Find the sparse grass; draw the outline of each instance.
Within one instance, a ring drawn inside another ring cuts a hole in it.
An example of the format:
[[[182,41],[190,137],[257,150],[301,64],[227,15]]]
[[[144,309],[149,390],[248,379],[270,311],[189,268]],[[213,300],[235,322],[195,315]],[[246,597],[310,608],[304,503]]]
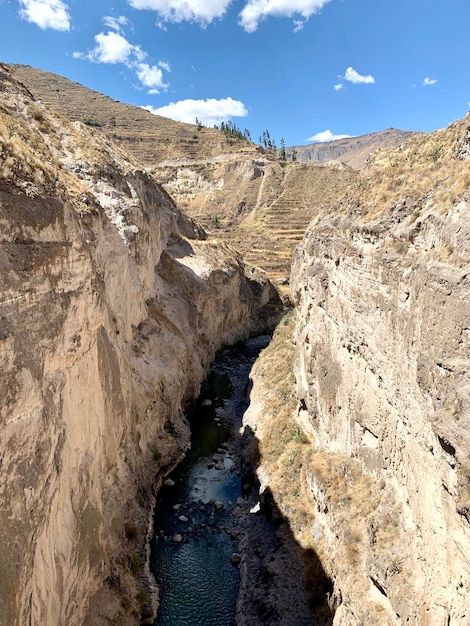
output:
[[[461,199],[468,191],[470,176],[468,164],[465,160],[455,158],[459,145],[469,121],[462,120],[456,122],[447,128],[428,135],[422,134],[411,137],[401,146],[395,149],[378,151],[370,160],[368,167],[360,175],[355,188],[347,196],[346,204],[360,206],[369,220],[375,219],[390,207],[398,202],[405,202],[409,208],[407,212],[409,217],[412,212],[410,208],[420,205],[435,206],[439,212],[443,213]]]
[[[76,158],[84,157],[101,166],[110,158],[103,146],[92,141],[72,127],[69,121],[50,111],[38,102],[24,102],[18,97],[15,107],[0,107],[0,183],[19,190],[31,196],[52,196],[69,203],[81,215],[96,212],[96,204],[91,193],[82,180],[67,171],[61,164],[65,144],[70,143],[74,148]]]
[[[138,603],[142,606],[146,604],[148,601],[148,594],[144,589],[140,589],[137,593],[136,595],[136,599]]]
[[[302,429],[296,418],[295,380],[292,371],[294,348],[291,340],[294,323],[293,315],[289,314],[279,325],[269,346],[263,352],[252,370],[256,380],[265,379],[260,421],[258,425],[259,441],[254,452],[265,476],[269,477],[268,484],[279,510],[287,519],[293,534],[305,555],[307,583],[312,587],[312,603],[316,602],[315,590],[323,570],[332,575],[348,576],[348,589],[354,588],[354,594],[368,596],[370,583],[368,569],[369,559],[379,562],[384,580],[389,575],[406,579],[405,563],[400,560],[404,538],[401,508],[396,502],[393,489],[384,478],[376,478],[367,472],[359,460],[342,455],[316,450],[313,437]],[[368,601],[364,607],[364,623],[379,624],[383,608]],[[311,558],[312,551],[317,555],[323,568],[316,566],[316,559]],[[323,528],[319,535],[313,528]],[[334,528],[334,541],[330,536]]]
[[[65,115],[71,120],[91,122],[93,126],[92,130],[98,133],[107,130],[113,133],[115,141],[130,155],[137,159],[141,164],[151,166],[167,158],[193,156],[195,142],[192,137],[197,127],[189,124],[182,124],[167,118],[157,117],[136,107],[126,105],[64,78],[26,66],[16,66],[13,70],[14,77],[23,82],[34,95],[49,107]],[[232,149],[226,144],[224,132],[210,128],[204,128],[201,134],[206,140],[197,142],[196,146],[198,153],[209,157],[220,153],[222,145],[227,152]]]
[[[289,312],[278,327],[270,344],[264,351],[262,357],[254,366],[254,375],[266,377],[269,385],[269,391],[266,395],[263,410],[269,425],[259,444],[259,452],[262,465],[268,471],[270,478],[269,485],[281,510],[289,510],[289,522],[300,533],[304,532],[306,524],[313,514],[312,502],[308,495],[305,472],[312,452],[311,442],[295,419],[296,409],[296,400],[294,390],[295,379],[292,371],[294,348],[292,341],[292,334],[294,326],[294,316]]]
[[[36,193],[42,192],[51,193],[57,184],[57,163],[48,147],[34,128],[30,127],[21,118],[0,112],[0,178],[16,187],[20,187],[27,191],[36,189]]]
[[[128,560],[129,564],[129,568],[131,572],[134,576],[138,576],[140,569],[140,562],[139,557],[137,554],[133,553],[129,555]]]

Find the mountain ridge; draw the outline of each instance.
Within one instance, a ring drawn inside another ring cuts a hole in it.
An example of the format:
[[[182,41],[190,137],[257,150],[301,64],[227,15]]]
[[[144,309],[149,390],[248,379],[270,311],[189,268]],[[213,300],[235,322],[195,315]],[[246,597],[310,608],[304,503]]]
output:
[[[247,464],[258,475],[260,515],[283,517],[306,556],[306,576],[314,603],[327,604],[332,626],[468,625],[470,529],[470,331],[468,324],[470,248],[470,115],[433,134],[415,134],[394,148],[372,152],[363,170],[336,162],[309,164],[284,160],[252,144],[232,142],[201,129],[190,146],[175,132],[162,147],[149,129],[142,142],[136,132],[155,120],[115,103],[121,117],[87,118],[105,98],[92,101],[86,88],[75,87],[78,104],[88,98],[72,122],[60,112],[33,97],[35,79],[20,85],[0,63],[0,183],[2,291],[0,327],[2,471],[0,540],[6,548],[0,585],[2,622],[134,626],[145,608],[140,599],[157,597],[135,572],[147,562],[144,547],[155,486],[183,452],[190,434],[183,411],[197,392],[215,348],[253,332],[279,312],[279,296],[256,266],[266,267],[272,277],[290,275],[292,308],[278,328],[266,360],[253,369],[249,411],[242,419],[256,437]],[[266,588],[247,584],[244,602],[265,609],[253,624],[271,624],[275,611],[291,619],[273,590],[291,573],[268,557],[259,561]],[[284,523],[280,524],[272,551],[282,548]],[[96,607],[114,610],[98,620]],[[181,208],[207,229],[206,234]]]
[[[404,131],[390,127],[383,130],[362,135],[335,140],[328,142],[318,142],[305,145],[293,146],[286,148],[287,153],[290,157],[295,149],[297,160],[307,163],[318,163],[332,161],[339,161],[356,169],[361,169],[365,167],[371,154],[378,150],[396,147],[417,133],[413,131]]]

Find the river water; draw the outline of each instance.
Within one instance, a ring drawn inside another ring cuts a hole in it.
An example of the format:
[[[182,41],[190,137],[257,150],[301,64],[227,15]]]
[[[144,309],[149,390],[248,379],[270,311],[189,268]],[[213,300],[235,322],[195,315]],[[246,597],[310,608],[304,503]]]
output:
[[[151,567],[160,589],[160,606],[154,626],[234,626],[236,601],[239,587],[239,569],[232,561],[238,550],[239,531],[237,525],[242,499],[241,481],[236,451],[237,437],[248,402],[248,384],[251,368],[262,348],[270,342],[270,336],[260,336],[219,354],[211,368],[210,374],[190,419],[192,433],[191,448],[183,461],[170,475],[170,483],[162,487],[157,502],[151,551]]]

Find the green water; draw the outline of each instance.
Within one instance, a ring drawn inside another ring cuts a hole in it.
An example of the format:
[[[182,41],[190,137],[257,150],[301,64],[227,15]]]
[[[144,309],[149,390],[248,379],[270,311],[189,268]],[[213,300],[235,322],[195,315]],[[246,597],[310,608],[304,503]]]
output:
[[[233,514],[237,506],[237,498],[241,498],[241,480],[236,470],[236,461],[228,450],[232,445],[248,403],[247,387],[250,370],[260,351],[270,340],[265,336],[247,342],[238,348],[225,351],[217,357],[204,390],[190,419],[192,429],[191,448],[185,459],[171,475],[176,485],[162,488],[157,501],[151,557],[151,566],[160,590],[160,607],[154,626],[233,626],[239,585],[239,569],[231,563],[231,555],[238,550],[236,535],[236,519]],[[214,467],[213,454],[223,457],[223,469]],[[174,543],[175,534],[182,534],[182,543]],[[204,400],[211,400],[211,406],[204,406]]]

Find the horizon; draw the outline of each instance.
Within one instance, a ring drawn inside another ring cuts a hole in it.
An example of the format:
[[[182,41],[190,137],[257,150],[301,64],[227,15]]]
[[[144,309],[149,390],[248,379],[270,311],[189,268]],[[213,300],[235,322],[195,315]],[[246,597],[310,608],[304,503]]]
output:
[[[437,0],[416,0],[411,7],[405,0],[384,0],[379,8],[364,0],[243,0],[212,0],[201,4],[199,0],[123,0],[104,6],[96,3],[56,0],[0,0],[1,22],[0,61],[23,64],[57,74],[115,99],[182,122],[196,123],[196,118],[208,127],[231,120],[242,131],[247,128],[255,144],[266,129],[279,147],[282,138],[288,147],[365,135],[393,128],[401,130],[431,132],[464,117],[470,107],[470,73],[466,59],[466,26],[470,21],[470,5],[463,0],[451,0],[445,6]]]

